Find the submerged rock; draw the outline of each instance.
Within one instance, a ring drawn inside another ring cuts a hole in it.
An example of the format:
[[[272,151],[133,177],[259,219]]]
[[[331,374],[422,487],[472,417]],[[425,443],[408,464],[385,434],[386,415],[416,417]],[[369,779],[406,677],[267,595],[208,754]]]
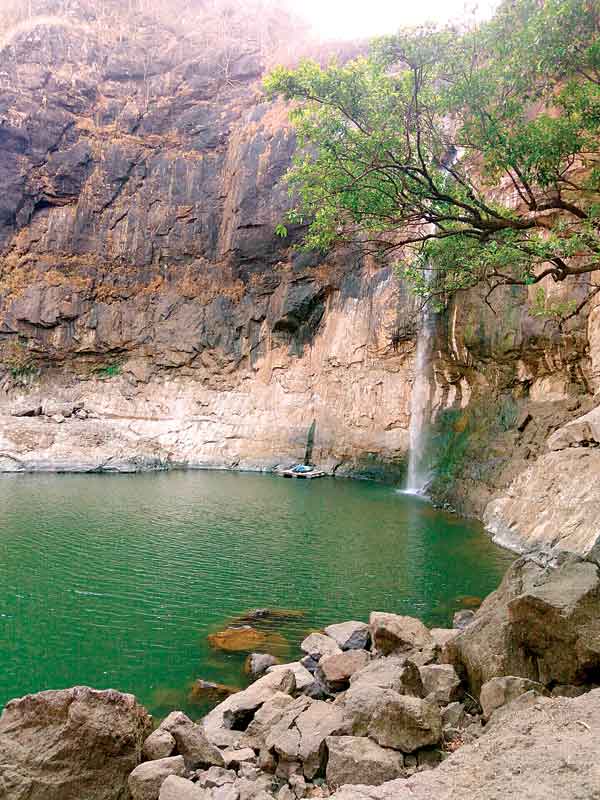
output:
[[[193,684],[190,692],[190,696],[192,700],[217,702],[239,691],[239,687],[230,686],[201,679],[197,679]]]
[[[259,630],[249,625],[245,625],[237,627],[229,627],[221,631],[208,635],[208,640],[211,647],[228,652],[251,652],[259,648],[281,654],[288,651],[289,645],[286,639],[276,632]]]
[[[250,610],[239,615],[232,619],[230,625],[234,626],[246,624],[253,624],[258,622],[262,624],[277,623],[300,619],[305,617],[305,611],[294,609],[282,609],[260,608]]]
[[[57,691],[47,691],[10,701],[0,718],[0,795],[10,800],[127,800],[129,793],[127,786],[128,775],[141,761],[143,744],[152,730],[151,717],[132,695],[111,690],[99,691],[84,686]]]

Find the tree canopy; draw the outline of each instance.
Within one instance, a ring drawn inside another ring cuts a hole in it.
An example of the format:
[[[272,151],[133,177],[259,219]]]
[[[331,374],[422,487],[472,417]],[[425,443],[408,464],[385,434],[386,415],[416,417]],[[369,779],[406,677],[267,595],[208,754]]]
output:
[[[277,68],[266,78],[267,91],[295,102],[292,114],[301,145],[288,176],[295,203],[287,222],[308,224],[303,246],[328,250],[337,243],[359,242],[370,252],[395,258],[418,295],[441,306],[455,291],[483,284],[490,293],[501,284],[536,284],[549,276],[558,281],[600,269],[600,4],[595,0],[504,0],[493,20],[469,28],[424,26],[373,41],[369,55],[344,64],[332,62],[325,68],[306,60],[295,70]],[[559,316],[571,316],[583,306],[574,302],[556,311]]]

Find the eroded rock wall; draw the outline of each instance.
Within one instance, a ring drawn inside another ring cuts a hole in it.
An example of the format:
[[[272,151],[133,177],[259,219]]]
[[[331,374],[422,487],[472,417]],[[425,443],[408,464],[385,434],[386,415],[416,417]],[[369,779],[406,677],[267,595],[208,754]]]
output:
[[[386,467],[400,478],[407,446],[411,363],[389,345],[389,332],[407,309],[390,269],[370,266],[355,252],[327,260],[292,249],[301,232],[294,229],[282,240],[274,232],[288,204],[287,188],[282,180],[296,146],[285,108],[265,101],[260,92],[261,54],[242,50],[228,67],[227,78],[207,53],[182,52],[179,38],[151,20],[112,38],[96,18],[40,18],[6,36],[0,55],[1,180],[6,188],[0,199],[0,346],[3,368],[1,409],[6,416],[22,403],[84,403],[89,419],[58,423],[50,419],[4,420],[2,428],[3,469],[135,468],[174,464],[267,469],[303,457],[310,427],[315,420],[315,457],[329,469],[374,474]]]

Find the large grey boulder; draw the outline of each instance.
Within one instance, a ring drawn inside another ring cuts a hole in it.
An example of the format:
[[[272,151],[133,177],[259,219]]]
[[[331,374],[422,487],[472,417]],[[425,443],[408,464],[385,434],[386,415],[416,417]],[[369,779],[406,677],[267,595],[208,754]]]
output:
[[[111,690],[99,691],[83,686],[59,691],[47,691],[10,701],[0,718],[0,797],[12,800],[129,800],[127,782],[129,774],[141,761],[143,743],[152,730],[151,717],[132,695]]]
[[[545,569],[526,559],[519,559],[508,570],[498,590],[486,598],[471,624],[448,643],[444,659],[466,672],[472,694],[478,695],[482,685],[493,678],[507,675],[526,678],[546,684],[565,684],[580,685],[593,681],[600,668],[600,580],[598,567],[594,564],[572,558],[553,569]]]
[[[484,718],[488,719],[494,711],[506,705],[525,693],[533,690],[540,693],[546,693],[545,688],[538,682],[532,681],[528,679],[514,676],[504,676],[502,677],[494,678],[487,682],[482,686],[479,700],[482,710]]]
[[[334,640],[343,651],[355,649],[360,650],[365,650],[369,648],[371,639],[369,626],[365,623],[356,621],[349,621],[327,626],[324,630],[325,634]]]
[[[342,653],[322,657],[319,662],[318,668],[315,674],[317,679],[322,682],[330,692],[338,692],[348,687],[351,677],[369,663],[370,659],[370,654],[363,650],[350,650]]]
[[[401,694],[407,694],[422,698],[424,692],[420,672],[416,665],[411,661],[403,657],[388,656],[390,657],[376,659],[351,676],[350,681],[351,687],[360,684],[367,684],[382,688],[389,688]]]
[[[331,800],[518,800],[589,800],[598,797],[598,764],[600,760],[600,690],[595,690],[578,699],[534,697],[534,702],[520,708],[520,699],[503,709],[502,724],[495,725],[473,743],[461,747],[435,769],[419,773],[409,778],[390,781],[378,787],[347,785],[332,794]]]
[[[399,750],[405,753],[411,753],[422,747],[427,747],[438,743],[442,735],[442,724],[440,710],[435,704],[419,698],[400,694],[392,690],[358,683],[348,690],[340,703],[343,713],[344,725],[350,733],[356,736],[368,736],[382,746]]]
[[[183,756],[179,755],[167,758],[150,761],[141,764],[133,770],[129,777],[128,783],[131,794],[132,800],[158,800],[162,784],[169,776],[173,775],[182,777],[185,773],[185,764]]]
[[[441,706],[444,706],[460,698],[461,692],[461,681],[452,665],[444,664],[434,664],[421,667],[419,671],[422,681],[425,696],[433,700]]]
[[[309,657],[315,661],[319,661],[322,657],[330,655],[338,654],[342,652],[336,641],[330,637],[317,632],[311,634],[303,640],[300,646],[301,650]]]
[[[425,648],[434,646],[434,642],[426,626],[417,618],[381,612],[372,612],[370,616],[370,630],[374,649],[381,655],[398,654],[407,653],[413,650],[421,650]]]
[[[346,784],[355,784],[378,785],[401,776],[403,772],[404,759],[402,754],[397,751],[383,748],[368,738],[349,736],[340,736],[336,737],[328,737],[326,741],[328,753],[326,776],[327,783],[334,787]]]

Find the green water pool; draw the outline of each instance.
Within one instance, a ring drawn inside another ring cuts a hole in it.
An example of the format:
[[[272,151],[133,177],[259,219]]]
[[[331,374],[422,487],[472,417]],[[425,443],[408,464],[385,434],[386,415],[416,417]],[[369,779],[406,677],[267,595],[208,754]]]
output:
[[[294,481],[267,475],[214,472],[175,472],[132,475],[0,475],[0,704],[26,693],[81,684],[132,692],[158,717],[177,707],[197,718],[206,708],[189,694],[196,678],[241,686],[244,655],[214,650],[206,637],[226,625],[230,619],[253,608],[289,609],[300,612],[269,627],[283,657],[294,659],[300,639],[309,631],[345,619],[367,620],[371,609],[416,615],[429,624],[448,626],[454,610],[494,590],[513,556],[493,545],[478,523],[434,510],[428,503],[375,483],[342,480]]]

